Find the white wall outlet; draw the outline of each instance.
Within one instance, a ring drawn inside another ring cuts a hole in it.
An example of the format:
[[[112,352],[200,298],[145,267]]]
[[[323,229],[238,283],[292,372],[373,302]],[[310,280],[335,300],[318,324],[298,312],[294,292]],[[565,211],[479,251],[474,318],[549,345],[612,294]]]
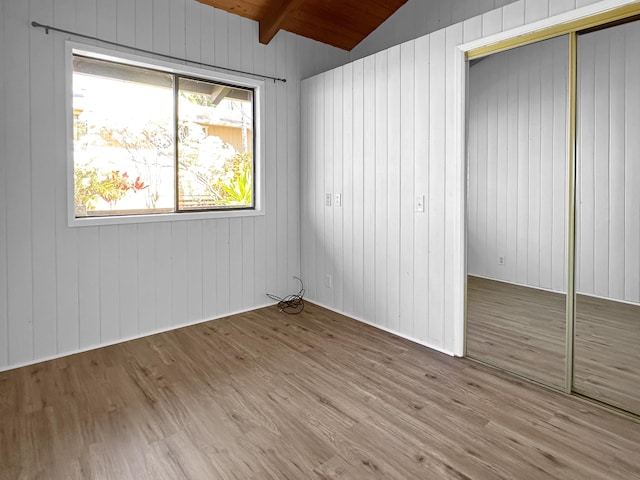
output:
[[[341,195],[340,193],[336,193],[334,197],[334,206],[337,207],[341,207],[342,205],[342,200]]]
[[[506,260],[505,256],[499,256],[498,259],[498,265],[500,266],[504,266],[506,261]]]
[[[425,209],[425,196],[423,195],[417,195],[415,198],[415,212],[420,213],[424,213]]]
[[[330,193],[325,193],[325,206],[331,206],[332,204],[332,194]]]
[[[331,289],[332,287],[332,275],[330,274],[326,274],[325,279],[325,287]]]

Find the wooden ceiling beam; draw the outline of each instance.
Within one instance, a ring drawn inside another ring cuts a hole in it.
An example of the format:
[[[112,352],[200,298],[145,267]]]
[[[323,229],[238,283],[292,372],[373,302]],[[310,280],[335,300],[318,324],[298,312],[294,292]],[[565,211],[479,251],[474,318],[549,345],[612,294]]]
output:
[[[284,0],[279,7],[275,7],[271,8],[265,17],[259,21],[259,41],[263,44],[268,44],[282,27],[285,23],[289,15],[296,10],[299,6],[303,4],[305,0]]]
[[[257,21],[259,25],[259,42],[267,45],[281,29],[346,50],[352,49],[408,0],[205,0],[196,0],[213,7]]]

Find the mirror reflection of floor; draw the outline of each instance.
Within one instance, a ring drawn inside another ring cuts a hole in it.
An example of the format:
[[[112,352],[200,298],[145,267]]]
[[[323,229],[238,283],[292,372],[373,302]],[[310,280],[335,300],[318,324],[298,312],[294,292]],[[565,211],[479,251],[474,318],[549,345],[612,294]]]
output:
[[[468,276],[467,293],[467,355],[500,368],[519,374],[548,385],[563,388],[565,381],[565,339],[566,335],[565,318],[565,295],[472,276]]]
[[[472,276],[468,276],[467,297],[467,355],[492,365],[505,369],[551,386],[563,387],[565,380],[565,295]],[[640,306],[577,294],[574,352],[574,385],[577,391],[626,410],[640,414]]]
[[[576,302],[576,318],[574,352],[574,387],[579,391],[611,405],[640,414],[640,306],[582,295],[578,295]]]

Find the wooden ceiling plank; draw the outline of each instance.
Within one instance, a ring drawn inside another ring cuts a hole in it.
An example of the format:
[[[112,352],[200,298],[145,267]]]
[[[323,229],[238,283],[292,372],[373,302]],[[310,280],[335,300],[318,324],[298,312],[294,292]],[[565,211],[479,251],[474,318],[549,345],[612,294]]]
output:
[[[314,22],[308,17],[304,17],[291,22],[282,28],[293,33],[305,32],[304,36],[329,45],[345,50],[349,51],[363,39],[357,31],[346,31],[339,26],[330,23]]]
[[[299,7],[306,0],[284,0],[279,8],[274,6],[264,18],[259,21],[259,41],[263,44],[268,44],[281,28],[281,27],[286,21],[287,17]]]
[[[284,30],[350,51],[408,0],[334,0],[196,0],[202,3],[257,21],[259,25],[259,39],[261,43],[268,44],[279,30]]]
[[[359,0],[308,0],[299,7],[296,12],[290,14],[284,22],[281,28],[345,50],[350,51],[408,0],[370,0],[366,2]]]
[[[196,0],[200,3],[234,14],[256,21],[258,21],[265,16],[267,11],[269,11],[269,5],[273,2],[270,0]]]

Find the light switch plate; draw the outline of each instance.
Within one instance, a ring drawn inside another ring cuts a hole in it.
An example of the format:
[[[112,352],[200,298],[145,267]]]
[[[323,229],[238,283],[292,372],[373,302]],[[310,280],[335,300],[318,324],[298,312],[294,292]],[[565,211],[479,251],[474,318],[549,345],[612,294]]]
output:
[[[326,193],[325,196],[325,206],[331,206],[332,204],[332,194],[330,193]]]
[[[417,195],[415,198],[415,212],[420,213],[424,213],[425,209],[425,199],[424,195]]]
[[[337,207],[341,207],[342,203],[341,195],[340,193],[336,193],[334,197],[334,206]]]

